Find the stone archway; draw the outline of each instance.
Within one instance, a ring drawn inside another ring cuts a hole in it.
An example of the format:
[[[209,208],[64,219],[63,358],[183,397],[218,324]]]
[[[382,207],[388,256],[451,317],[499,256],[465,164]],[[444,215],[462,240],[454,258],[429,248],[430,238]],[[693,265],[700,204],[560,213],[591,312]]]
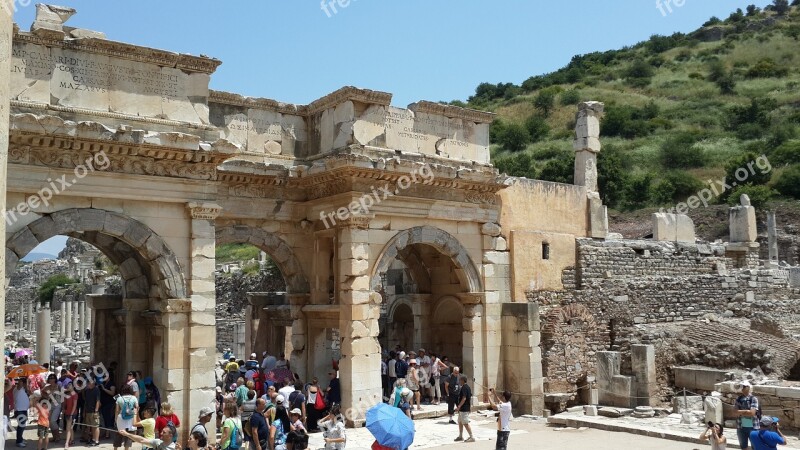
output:
[[[393,349],[397,344],[404,348],[413,348],[414,344],[415,335],[414,331],[416,326],[412,303],[406,298],[399,298],[390,306],[386,328],[388,349]]]
[[[436,301],[432,309],[432,325],[440,332],[431,334],[431,342],[430,346],[435,349],[442,356],[447,356],[453,364],[464,365],[461,360],[463,344],[463,334],[464,330],[463,326],[464,308],[460,300],[451,296],[445,296]]]
[[[543,373],[546,379],[546,392],[552,393],[556,392],[569,393],[576,392],[579,384],[595,371],[595,352],[600,351],[601,340],[595,320],[591,312],[583,305],[574,303],[552,309],[546,314],[542,328],[541,335]]]
[[[401,255],[404,250],[414,245],[419,244],[431,246],[451,260],[457,269],[456,273],[463,284],[468,287],[468,292],[475,293],[483,292],[483,283],[478,270],[467,251],[454,236],[438,228],[427,226],[420,226],[401,231],[386,244],[373,270],[370,282],[370,286],[373,291],[377,291],[382,283],[380,274],[385,273],[394,259]],[[421,280],[425,277],[415,277]]]
[[[126,296],[132,298],[182,299],[187,297],[186,285],[182,270],[175,255],[162,238],[146,225],[130,217],[114,212],[92,208],[76,208],[45,214],[6,239],[6,275],[11,274],[20,260],[42,242],[59,235],[75,237],[96,246],[100,250],[104,252],[118,268],[125,282]]]

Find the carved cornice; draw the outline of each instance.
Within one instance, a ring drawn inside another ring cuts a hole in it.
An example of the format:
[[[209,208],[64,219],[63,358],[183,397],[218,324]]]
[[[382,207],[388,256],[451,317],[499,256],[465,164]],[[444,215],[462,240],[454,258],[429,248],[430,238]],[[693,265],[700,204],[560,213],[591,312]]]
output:
[[[98,54],[111,57],[175,68],[188,72],[213,73],[222,62],[218,59],[182,54],[97,38],[70,39],[66,40],[43,36],[39,36],[26,32],[18,31],[13,38],[15,42],[33,44]]]
[[[409,109],[417,113],[425,113],[445,116],[451,118],[459,118],[471,121],[477,123],[492,123],[496,115],[493,113],[470,109],[427,101],[420,101],[409,106]]]
[[[187,208],[190,212],[191,218],[196,219],[215,220],[219,216],[222,211],[222,207],[219,205],[214,203],[196,202],[187,203]]]
[[[223,104],[258,109],[262,109],[279,112],[285,114],[303,116],[307,116],[307,107],[303,105],[298,105],[280,102],[272,99],[248,97],[238,94],[221,91],[209,90],[209,103]]]
[[[317,100],[307,106],[307,114],[313,115],[336,106],[347,101],[357,101],[362,103],[373,104],[384,106],[389,106],[391,102],[392,94],[379,91],[358,88],[351,86],[346,86]]]

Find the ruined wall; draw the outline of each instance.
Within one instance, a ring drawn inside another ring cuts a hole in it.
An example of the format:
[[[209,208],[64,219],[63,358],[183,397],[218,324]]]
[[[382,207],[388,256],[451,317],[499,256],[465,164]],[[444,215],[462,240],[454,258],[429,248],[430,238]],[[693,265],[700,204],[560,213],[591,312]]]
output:
[[[588,220],[586,187],[523,179],[513,178],[509,187],[499,192],[501,204],[500,226],[509,239],[512,263],[512,297],[514,301],[525,301],[525,291],[532,289],[563,289],[562,272],[567,268],[575,265],[575,238],[587,236],[589,224]],[[543,246],[546,242],[549,246],[549,259],[543,259]]]
[[[247,292],[282,292],[286,290],[285,282],[277,271],[266,271],[251,275],[241,273],[227,275],[229,274],[215,273],[216,305],[216,328],[217,332],[216,343],[217,350],[221,351],[226,348],[236,349],[235,323],[243,324],[245,319],[245,311],[248,303]],[[236,355],[241,358],[247,355]]]

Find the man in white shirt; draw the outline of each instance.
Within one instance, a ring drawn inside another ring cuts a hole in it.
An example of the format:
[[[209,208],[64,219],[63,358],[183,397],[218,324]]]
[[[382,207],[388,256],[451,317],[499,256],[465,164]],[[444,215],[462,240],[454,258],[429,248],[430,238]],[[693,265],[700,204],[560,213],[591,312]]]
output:
[[[512,417],[512,407],[510,402],[511,398],[511,393],[507,391],[503,392],[503,401],[501,402],[498,398],[494,389],[490,389],[489,394],[490,392],[489,398],[491,409],[499,412],[497,422],[498,426],[496,446],[496,450],[506,450],[510,433],[510,421]]]
[[[13,392],[15,411],[15,416],[18,421],[16,440],[16,447],[26,447],[26,444],[23,438],[23,433],[27,424],[28,416],[28,411],[30,408],[30,394],[27,382],[27,378],[22,378],[17,379]]]
[[[268,372],[276,368],[277,364],[277,359],[266,351],[262,353],[264,357],[261,366],[264,372]]]

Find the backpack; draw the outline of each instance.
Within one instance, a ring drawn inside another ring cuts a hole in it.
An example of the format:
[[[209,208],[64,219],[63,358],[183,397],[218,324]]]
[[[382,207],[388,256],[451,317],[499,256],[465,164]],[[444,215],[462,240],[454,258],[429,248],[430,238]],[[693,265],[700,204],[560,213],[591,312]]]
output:
[[[326,406],[326,403],[323,397],[323,396],[322,392],[318,391],[316,397],[314,405],[314,407],[317,411],[321,411],[325,410]]]
[[[167,423],[166,426],[173,430],[173,443],[176,443],[177,441],[177,436],[176,427],[171,418]]]
[[[291,409],[297,408],[302,410],[303,403],[305,403],[305,397],[301,392],[296,390],[290,395],[288,400],[290,405]]]
[[[134,418],[134,413],[135,405],[129,403],[129,400],[122,396],[123,404],[121,411],[121,416],[123,420],[130,420]]]
[[[228,449],[235,450],[240,448],[241,446],[242,437],[240,435],[241,431],[234,420],[230,419],[233,425],[233,429],[231,435],[229,444]]]

